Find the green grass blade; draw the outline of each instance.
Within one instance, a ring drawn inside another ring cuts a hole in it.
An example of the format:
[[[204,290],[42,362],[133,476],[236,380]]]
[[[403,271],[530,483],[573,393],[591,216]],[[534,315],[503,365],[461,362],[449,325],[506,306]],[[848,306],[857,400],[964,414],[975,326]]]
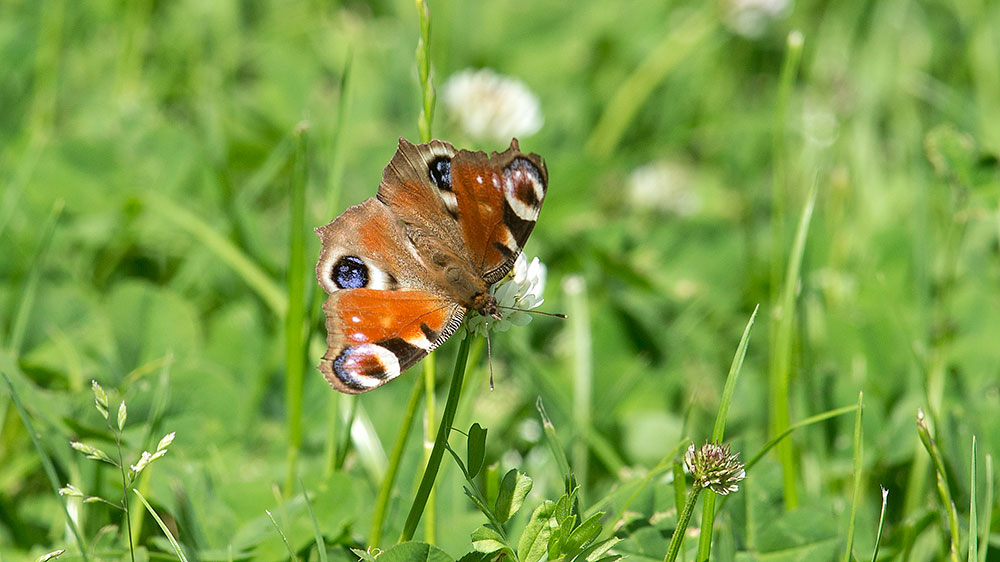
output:
[[[42,226],[38,247],[21,295],[17,300],[18,304],[17,311],[14,315],[7,347],[16,354],[20,353],[29,318],[34,305],[40,279],[50,249],[53,236],[64,206],[64,202],[58,199],[53,205],[48,218]]]
[[[882,497],[879,521],[871,562],[876,562],[877,560],[879,550],[885,521],[885,514],[887,503],[888,490],[880,487]]]
[[[302,408],[306,351],[305,330],[305,286],[306,280],[305,249],[305,193],[308,176],[309,149],[308,144],[308,126],[303,124],[296,128],[297,142],[290,189],[290,209],[291,213],[289,243],[289,257],[287,273],[287,300],[285,322],[285,384],[286,422],[288,426],[287,468],[284,491],[286,497],[291,497],[296,477],[298,459],[302,443]]]
[[[215,230],[201,218],[167,198],[151,191],[147,191],[143,193],[147,201],[147,207],[190,235],[232,269],[263,301],[276,316],[284,318],[288,300],[281,288],[255,263],[239,248]]]
[[[575,435],[571,443],[572,469],[580,482],[588,482],[588,470],[589,448],[585,435],[592,427],[591,417],[593,385],[592,337],[587,288],[582,276],[572,276],[563,284],[569,307],[568,321],[572,344],[571,362],[572,382],[572,416]],[[577,497],[583,499],[582,488]]]
[[[856,517],[861,495],[863,460],[863,428],[862,424],[863,412],[863,392],[859,392],[855,422],[854,435],[854,486],[845,551],[842,558],[843,562],[849,562],[853,559],[852,554],[855,533]]]
[[[431,390],[424,393],[425,401],[425,410],[423,450],[423,463],[426,467],[433,450],[434,441],[430,438],[435,434],[435,418],[437,414],[436,403],[436,397],[434,391],[436,376],[436,357],[431,353],[424,361],[422,374],[425,388]],[[432,488],[429,493],[425,507],[425,541],[431,544],[435,544],[436,528],[436,494]]]
[[[988,453],[985,457],[985,481],[986,485],[984,506],[986,510],[982,519],[982,529],[979,531],[981,535],[981,542],[984,546],[979,553],[979,558],[978,562],[985,562],[987,553],[989,549],[990,526],[992,521],[993,497],[994,493],[993,470],[992,456]]]
[[[289,554],[289,559],[294,562],[298,562],[298,559],[295,553],[282,530],[270,511],[265,509],[265,512],[284,544]]]
[[[750,468],[764,456],[769,451],[795,430],[828,419],[857,410],[857,405],[843,407],[812,416],[790,426],[780,434],[770,440],[746,463],[745,469],[748,473]]]
[[[300,478],[299,480],[299,486],[302,492],[305,505],[306,505],[313,527],[320,562],[328,562],[328,558],[325,543],[322,532],[315,514],[306,489]]]
[[[793,337],[796,314],[796,296],[801,276],[801,269],[807,238],[818,190],[817,180],[814,181],[801,214],[787,266],[779,309],[775,311],[775,323],[771,362],[770,384],[771,388],[771,435],[781,434],[788,426],[791,406],[789,394],[793,352]],[[778,445],[778,457],[782,467],[785,504],[786,510],[794,509],[798,504],[798,497],[795,455],[790,443],[786,441]]]
[[[386,472],[381,484],[376,501],[368,546],[373,547],[378,547],[380,543],[389,501],[406,445],[408,441],[421,397],[425,389],[424,377],[414,377],[415,381],[397,436],[390,454]]]
[[[337,120],[330,143],[330,149],[331,159],[329,175],[329,187],[324,217],[334,216],[339,205],[344,183],[343,178],[343,172],[345,161],[342,151],[346,125],[346,117],[349,111],[350,103],[350,89],[351,83],[353,54],[349,51],[346,57],[344,69],[340,79],[339,88],[340,95],[337,108]]]
[[[86,545],[75,520],[70,516],[66,497],[59,494],[61,486],[51,459],[39,440],[40,433],[37,432],[14,387],[12,382],[6,372],[0,372],[6,382],[12,400],[38,454],[44,470],[54,494],[58,497],[66,519],[66,524],[73,534],[82,558],[85,562],[89,559]]]
[[[974,434],[972,439],[970,491],[969,525],[968,538],[969,542],[967,558],[968,562],[978,562],[978,533],[977,510],[976,496],[977,492],[976,479],[977,481],[977,442]],[[989,545],[984,545],[987,549]]]
[[[729,408],[734,394],[737,381],[742,368],[748,346],[749,338],[759,308],[759,304],[754,310],[745,327],[732,362],[724,387],[722,397],[713,430],[712,441],[720,444],[724,436],[725,427]],[[705,496],[703,503],[701,530],[698,549],[697,560],[708,560],[710,553],[714,523],[716,494],[710,493]]]
[[[423,475],[416,496],[415,496],[398,542],[411,541],[424,510],[424,506],[436,479],[444,451],[444,447],[450,432],[462,390],[462,384],[464,380],[472,337],[467,332],[460,345],[449,390],[434,446]]]
[[[171,545],[175,552],[181,562],[189,562],[184,552],[179,544],[166,525],[141,493],[137,490],[133,490],[153,518],[157,523]]]
[[[615,530],[624,520],[630,507],[636,500],[645,487],[656,477],[672,467],[674,459],[690,444],[689,440],[685,439],[680,442],[658,462],[656,466],[652,469],[640,480],[634,484],[635,489],[617,512],[621,513],[615,523],[605,527],[605,538],[613,534]],[[614,491],[592,505],[586,512],[586,518],[610,505]]]
[[[950,535],[949,555],[952,562],[959,562],[959,528],[957,511],[947,481],[947,474],[945,469],[944,460],[935,442],[931,436],[922,410],[918,410],[917,417],[917,428],[920,439],[931,458],[933,466],[935,467],[938,493],[943,506],[948,523],[948,528]]]
[[[749,337],[760,306],[756,305],[745,327],[732,362],[724,387],[720,404],[713,429],[712,442],[719,443],[723,440],[728,413],[735,391],[736,383],[739,377],[748,347]]]
[[[546,443],[557,463],[560,474],[567,476],[571,475],[572,471],[554,426],[545,410],[540,396],[536,400],[536,407],[542,420],[544,435]]]
[[[586,153],[601,158],[611,155],[618,146],[623,136],[636,117],[640,109],[653,93],[658,85],[692,53],[707,42],[716,28],[719,17],[712,3],[704,3],[702,8],[687,16],[669,29],[661,41],[620,85],[608,102],[586,145]]]
[[[429,6],[425,0],[415,0],[418,13],[420,33],[416,50],[416,58],[422,97],[421,108],[418,119],[418,126],[421,142],[429,142],[432,138],[431,128],[436,100],[436,94],[432,83],[431,74],[432,69],[429,49],[431,16]]]

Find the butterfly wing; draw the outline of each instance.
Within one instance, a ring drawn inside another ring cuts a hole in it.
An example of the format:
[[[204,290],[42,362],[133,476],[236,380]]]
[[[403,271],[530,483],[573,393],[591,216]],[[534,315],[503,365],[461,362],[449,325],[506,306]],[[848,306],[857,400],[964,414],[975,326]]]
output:
[[[421,259],[406,236],[402,226],[385,205],[374,198],[351,207],[331,223],[316,230],[324,244],[316,270],[319,283],[330,296],[324,304],[328,348],[318,367],[338,391],[355,394],[372,390],[396,377],[446,340],[460,326],[465,309],[426,281],[429,277]]]
[[[488,155],[484,152],[458,151],[448,143],[437,140],[415,146],[401,137],[397,152],[385,171],[378,195],[407,226],[418,247],[422,238],[444,241],[480,276],[489,284],[497,281],[509,272],[536,222],[547,188],[547,169],[538,154],[521,154],[516,138],[505,152]]]
[[[484,279],[491,284],[503,278],[512,268],[535,224],[547,190],[547,170],[539,155],[521,153],[516,138],[505,152],[488,155],[483,152],[459,151],[452,160],[450,166],[451,189],[456,201],[458,218],[472,262]]]

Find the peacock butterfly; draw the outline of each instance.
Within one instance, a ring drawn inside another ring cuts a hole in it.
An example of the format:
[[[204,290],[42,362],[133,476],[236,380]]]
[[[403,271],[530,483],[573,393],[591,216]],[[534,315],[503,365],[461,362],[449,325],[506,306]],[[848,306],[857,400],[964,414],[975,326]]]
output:
[[[367,392],[399,376],[450,337],[457,330],[468,310],[500,320],[497,300],[488,292],[491,285],[508,274],[535,224],[547,190],[547,171],[541,156],[521,153],[516,138],[502,154],[456,150],[451,144],[438,140],[415,145],[400,137],[398,149],[384,171],[376,197],[350,207],[330,223],[316,230],[323,244],[316,270],[318,282],[329,295],[323,307],[326,317],[328,348],[318,367],[335,389],[352,394]]]

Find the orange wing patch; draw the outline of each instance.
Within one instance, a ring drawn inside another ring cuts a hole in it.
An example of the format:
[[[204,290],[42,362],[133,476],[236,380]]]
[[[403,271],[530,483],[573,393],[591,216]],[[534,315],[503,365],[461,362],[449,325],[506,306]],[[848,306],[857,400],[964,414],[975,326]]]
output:
[[[319,366],[330,383],[340,391],[350,393],[366,392],[391,380],[424,357],[444,341],[456,330],[465,313],[462,307],[444,298],[425,291],[413,290],[383,291],[370,289],[343,290],[333,295],[323,304],[327,315],[328,349]]]

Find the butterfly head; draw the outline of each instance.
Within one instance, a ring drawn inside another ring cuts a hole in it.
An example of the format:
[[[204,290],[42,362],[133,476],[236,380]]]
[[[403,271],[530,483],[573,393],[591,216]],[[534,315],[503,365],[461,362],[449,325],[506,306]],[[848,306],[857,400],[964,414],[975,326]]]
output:
[[[485,293],[481,293],[474,298],[473,304],[472,308],[481,314],[482,316],[492,318],[497,320],[501,320],[502,316],[499,310],[498,303],[495,297],[487,292]]]

